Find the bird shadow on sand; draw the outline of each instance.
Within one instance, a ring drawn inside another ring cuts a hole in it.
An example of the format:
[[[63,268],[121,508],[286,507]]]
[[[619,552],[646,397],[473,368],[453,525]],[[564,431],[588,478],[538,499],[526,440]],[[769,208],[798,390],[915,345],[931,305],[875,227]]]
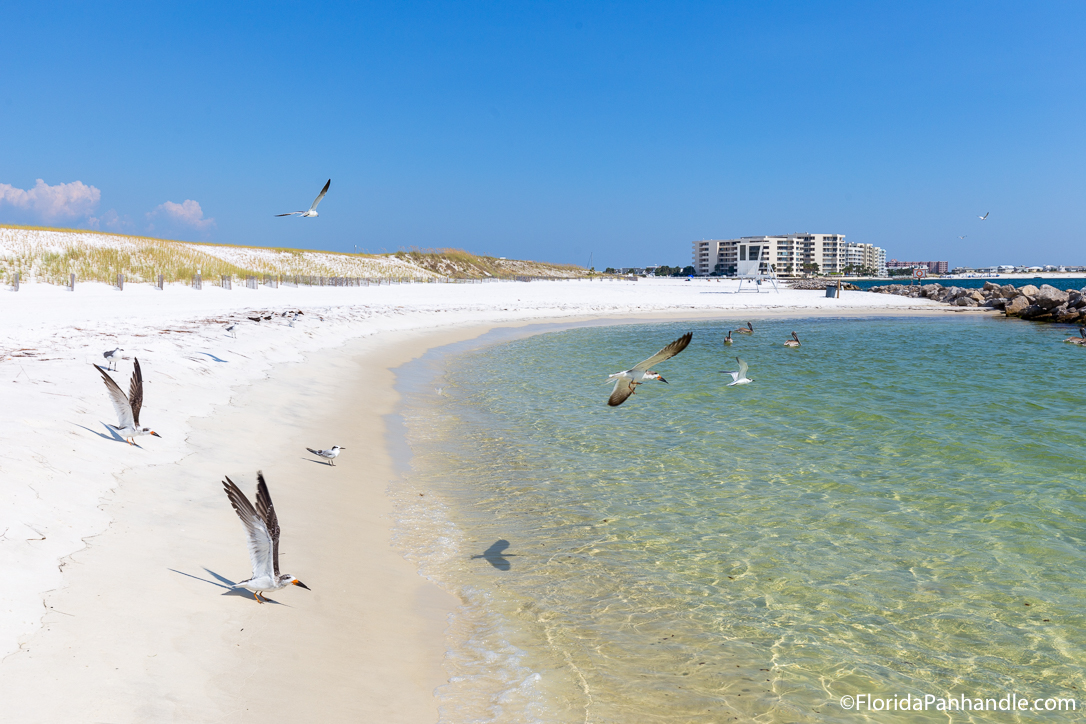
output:
[[[324,466],[329,467],[336,467],[333,465],[331,465],[329,461],[320,459],[309,458],[305,457],[301,457],[300,459]]]
[[[216,580],[211,580],[173,569],[167,568],[172,572],[228,590],[224,593],[220,595],[225,596],[232,596],[245,598],[258,602],[254,594],[246,589],[235,587],[236,583],[206,568],[202,569]],[[264,596],[265,602],[277,605],[287,605]]]
[[[105,423],[101,423],[109,434],[105,434],[76,423],[71,423],[74,425],[88,431],[95,435],[107,440],[128,444],[128,441],[117,433],[112,427]],[[138,443],[133,443],[134,446],[143,449]]]
[[[506,556],[515,556],[518,554],[506,553],[503,552],[511,545],[506,539],[499,539],[481,554],[472,555],[470,559],[484,559],[494,567],[503,571],[507,571],[511,569],[511,563],[507,560]]]
[[[228,361],[217,357],[209,353],[203,352],[198,352],[198,354],[202,354],[210,357],[213,361],[223,363],[228,363]]]

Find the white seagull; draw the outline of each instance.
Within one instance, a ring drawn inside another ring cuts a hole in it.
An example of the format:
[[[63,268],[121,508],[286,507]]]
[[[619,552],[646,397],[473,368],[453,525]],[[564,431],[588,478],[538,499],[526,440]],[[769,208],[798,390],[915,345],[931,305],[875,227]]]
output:
[[[115,354],[119,351],[123,351],[123,348],[116,348],[112,350],[104,352],[102,356],[107,360],[108,368],[111,369],[115,369]]]
[[[231,324],[225,328],[225,331],[229,333],[236,338],[236,324]]]
[[[337,446],[332,446],[332,448],[325,450],[317,450],[310,448],[305,448],[311,453],[320,457],[327,459],[329,465],[334,466],[334,460],[344,448]]]
[[[275,215],[277,217],[281,217],[293,215],[299,215],[302,217],[317,217],[318,215],[316,208],[325,195],[328,191],[330,186],[330,179],[329,179],[318,196],[316,198],[309,209],[304,211],[299,211]]]
[[[636,386],[642,384],[644,380],[654,379],[667,383],[657,372],[649,370],[652,366],[677,355],[687,347],[692,337],[692,332],[688,332],[661,350],[653,356],[639,363],[631,369],[609,375],[607,381],[615,380],[615,385],[608,401],[609,406],[619,406],[629,397],[634,394]]]
[[[279,590],[289,585],[296,585],[309,590],[308,586],[289,574],[281,574],[279,568],[279,547],[280,529],[272,501],[262,473],[258,470],[257,504],[255,509],[248,499],[228,477],[223,481],[224,489],[233,507],[246,529],[252,569],[252,578],[234,584],[234,588],[244,588],[252,592],[259,603],[264,603],[266,599],[261,594],[265,592]]]
[[[748,384],[754,381],[751,379],[747,378],[746,374],[748,370],[748,363],[737,357],[736,359],[739,365],[739,371],[725,372],[732,377],[733,381],[726,386],[732,386]]]
[[[143,400],[143,381],[139,361],[134,359],[134,371],[131,379],[128,397],[105,370],[97,365],[93,365],[101,374],[119,420],[119,426],[109,425],[124,437],[130,444],[134,444],[133,438],[137,436],[150,435],[162,437],[148,427],[140,427],[139,416]]]
[[[990,212],[985,212],[987,213],[983,216],[982,216],[977,217],[981,220],[985,220],[987,219]]]
[[[968,235],[964,235],[962,236],[958,236],[959,239],[962,240],[965,238],[967,238]]]

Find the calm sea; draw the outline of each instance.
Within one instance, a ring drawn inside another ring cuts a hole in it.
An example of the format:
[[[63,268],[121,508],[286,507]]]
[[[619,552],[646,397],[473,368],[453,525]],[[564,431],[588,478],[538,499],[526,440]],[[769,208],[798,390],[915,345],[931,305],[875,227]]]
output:
[[[956,286],[960,288],[982,288],[987,281],[1002,285],[1009,284],[1018,288],[1030,284],[1039,287],[1044,283],[1062,290],[1079,289],[1086,288],[1086,278],[1009,278],[1005,277],[944,279],[932,277],[922,280],[923,284],[938,283],[945,287]],[[891,284],[910,284],[915,282],[909,277],[890,279],[866,279],[848,282],[862,289],[868,289],[875,286],[883,286]]]
[[[1074,697],[1080,721],[1086,700],[1086,515],[1086,391],[1086,349],[1060,343],[1071,328],[994,318],[755,321],[756,333],[725,348],[723,334],[746,320],[736,320],[577,328],[502,342],[428,362],[439,375],[411,387],[403,413],[414,464],[400,491],[399,543],[424,571],[464,601],[452,622],[447,663],[453,680],[439,691],[443,722],[716,722],[757,718],[764,722],[887,720],[885,715],[842,710],[842,695]],[[607,408],[605,375],[635,364],[690,329],[695,335],[688,350],[657,368],[670,384],[648,383],[621,408]],[[750,386],[726,388],[737,355],[749,363]],[[894,712],[893,721],[933,721],[934,714]],[[781,345],[793,329],[803,342],[798,350]],[[992,721],[983,712],[954,720]]]

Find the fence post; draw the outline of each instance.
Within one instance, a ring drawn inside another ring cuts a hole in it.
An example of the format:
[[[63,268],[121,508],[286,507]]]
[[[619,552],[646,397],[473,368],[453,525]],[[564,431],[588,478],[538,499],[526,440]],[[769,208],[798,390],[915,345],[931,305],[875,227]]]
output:
[[[124,283],[124,275],[118,272],[117,279],[117,286],[119,291],[123,291]]]
[[[13,287],[15,292],[19,291],[20,281],[20,272],[15,272],[13,279]]]
[[[192,287],[197,290],[202,290],[202,283],[201,276],[198,272],[193,278]]]
[[[164,290],[164,275],[162,274],[158,274],[158,285],[157,285],[159,290]]]
[[[71,273],[70,276],[70,280],[69,289],[74,292],[75,282],[76,277],[75,273]]]

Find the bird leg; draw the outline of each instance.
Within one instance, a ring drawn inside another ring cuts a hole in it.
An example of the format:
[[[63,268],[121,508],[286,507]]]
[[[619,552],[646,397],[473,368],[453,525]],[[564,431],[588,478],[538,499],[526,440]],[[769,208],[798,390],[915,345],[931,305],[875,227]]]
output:
[[[254,592],[254,597],[257,601],[258,603],[263,604],[265,601],[259,592]]]

